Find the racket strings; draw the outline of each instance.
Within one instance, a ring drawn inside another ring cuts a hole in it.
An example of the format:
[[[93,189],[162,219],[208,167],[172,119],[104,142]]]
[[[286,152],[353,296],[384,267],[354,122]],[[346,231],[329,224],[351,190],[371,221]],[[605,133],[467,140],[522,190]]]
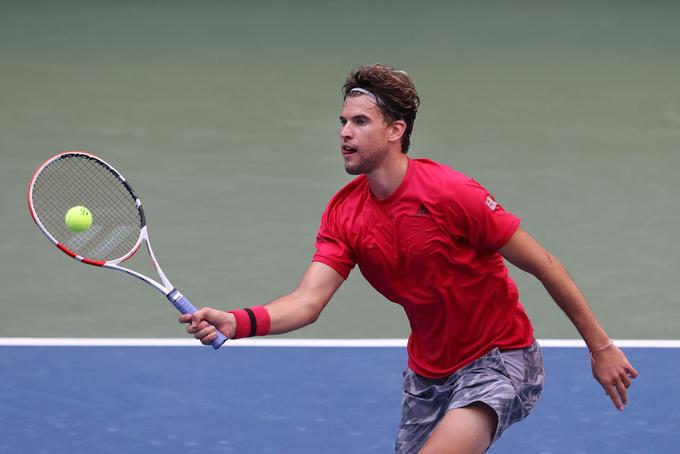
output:
[[[128,254],[136,245],[142,225],[141,214],[135,203],[135,197],[117,174],[104,163],[90,156],[74,154],[63,156],[49,164],[37,175],[32,190],[32,196],[35,213],[46,230],[59,242],[78,255],[91,259],[107,261],[120,258]],[[65,224],[65,214],[72,206],[84,206],[91,211],[93,220],[92,226],[83,232],[77,233],[70,231]]]

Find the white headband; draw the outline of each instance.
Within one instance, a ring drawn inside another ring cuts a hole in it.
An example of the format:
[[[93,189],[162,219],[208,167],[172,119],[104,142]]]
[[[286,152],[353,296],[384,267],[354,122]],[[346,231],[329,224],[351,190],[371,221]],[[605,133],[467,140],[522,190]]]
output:
[[[383,106],[384,104],[381,98],[369,91],[365,89],[356,87],[358,88],[353,88],[348,92],[357,92],[368,96],[372,98],[379,106]]]
[[[377,96],[369,91],[365,89],[361,88],[354,88],[349,91],[351,92],[358,92],[369,96],[375,99],[377,99]]]

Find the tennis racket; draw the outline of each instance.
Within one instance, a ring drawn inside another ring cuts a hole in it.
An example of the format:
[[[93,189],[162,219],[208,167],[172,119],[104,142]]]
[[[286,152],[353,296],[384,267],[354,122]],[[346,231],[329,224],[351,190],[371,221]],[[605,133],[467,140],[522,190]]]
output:
[[[169,281],[158,264],[152,248],[141,202],[126,179],[110,165],[96,156],[82,151],[68,151],[50,158],[38,168],[31,179],[28,191],[28,205],[31,216],[44,235],[62,251],[71,257],[85,264],[120,271],[144,281],[162,293],[183,314],[196,312],[196,308]],[[143,242],[145,245],[157,274],[161,282],[121,265],[138,251]],[[65,213],[74,206],[83,206],[89,209],[92,219],[91,225],[85,231],[75,232],[68,228],[65,222]],[[228,339],[218,331],[218,336],[211,344],[214,349],[218,348]]]

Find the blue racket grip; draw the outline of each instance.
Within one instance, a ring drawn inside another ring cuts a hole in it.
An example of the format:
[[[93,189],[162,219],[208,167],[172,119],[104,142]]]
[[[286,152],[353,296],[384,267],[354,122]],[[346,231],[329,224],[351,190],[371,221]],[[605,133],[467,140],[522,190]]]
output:
[[[175,289],[167,295],[168,300],[183,314],[192,314],[197,311],[191,302],[178,291]],[[219,330],[216,330],[217,334],[217,338],[210,345],[216,350],[220,348],[228,339],[227,337],[222,334]]]

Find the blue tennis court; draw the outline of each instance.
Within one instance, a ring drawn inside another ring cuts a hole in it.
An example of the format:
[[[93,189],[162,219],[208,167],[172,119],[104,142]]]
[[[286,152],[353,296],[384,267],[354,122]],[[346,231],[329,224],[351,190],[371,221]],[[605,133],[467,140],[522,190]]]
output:
[[[0,346],[0,453],[127,453],[148,452],[181,453],[391,453],[399,414],[401,374],[407,357],[404,348],[233,347],[214,352],[208,348],[176,347],[68,347]],[[624,413],[618,413],[591,377],[586,351],[581,348],[544,348],[547,375],[544,393],[531,417],[507,431],[490,452],[497,453],[583,454],[588,453],[675,453],[680,442],[678,427],[680,412],[672,392],[680,387],[680,348],[625,348],[625,352],[641,374],[631,390],[631,401]]]

